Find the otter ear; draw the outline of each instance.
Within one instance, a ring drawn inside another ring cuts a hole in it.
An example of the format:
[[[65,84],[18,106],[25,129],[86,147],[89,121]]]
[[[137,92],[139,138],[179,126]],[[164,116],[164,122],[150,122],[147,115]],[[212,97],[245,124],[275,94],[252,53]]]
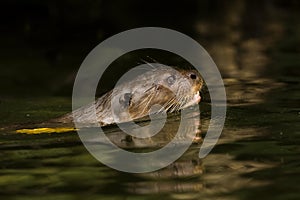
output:
[[[120,97],[119,101],[120,105],[124,108],[125,108],[129,107],[131,103],[132,95],[131,93],[125,93]]]

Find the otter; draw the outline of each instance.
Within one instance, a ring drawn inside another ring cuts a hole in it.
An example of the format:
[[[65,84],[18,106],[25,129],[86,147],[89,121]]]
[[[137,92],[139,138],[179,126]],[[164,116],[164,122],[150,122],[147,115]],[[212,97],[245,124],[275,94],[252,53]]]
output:
[[[182,69],[170,67],[165,65],[151,68],[147,71],[139,75],[131,80],[118,85],[113,89],[86,106],[81,107],[65,115],[54,120],[55,122],[85,124],[92,124],[96,123],[104,126],[116,123],[122,123],[142,118],[154,112],[159,112],[162,110],[169,112],[177,111],[199,103],[201,99],[199,91],[200,91],[203,85],[203,80],[200,75],[199,72],[193,69]],[[161,110],[152,111],[151,108],[155,105],[161,105]]]

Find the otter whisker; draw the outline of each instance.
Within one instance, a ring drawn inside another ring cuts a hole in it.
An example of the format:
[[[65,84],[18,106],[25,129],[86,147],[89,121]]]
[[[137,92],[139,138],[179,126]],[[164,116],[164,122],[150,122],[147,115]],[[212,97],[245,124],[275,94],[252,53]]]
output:
[[[145,94],[149,92],[151,93],[149,94],[153,97],[152,98],[154,97],[152,96],[156,94],[156,89],[157,85],[154,85],[148,89],[144,91]],[[137,106],[138,106],[146,102],[149,98],[145,98],[140,102],[139,103]],[[152,93],[149,91],[153,89],[155,89],[155,92],[153,93]],[[147,97],[149,97],[148,94]]]
[[[143,59],[139,59],[142,61],[146,64],[148,65],[146,66],[149,66],[153,69],[155,70],[157,68],[149,62],[148,62]]]
[[[185,105],[187,101],[187,97],[186,96],[182,96],[184,97],[181,97],[179,102],[180,102],[177,107],[177,110],[179,110]]]
[[[147,102],[148,105],[149,101],[150,100],[151,100],[152,95],[149,97],[148,95],[146,99],[145,97],[141,102],[137,102],[139,103],[135,106],[140,107],[138,106],[142,105]]]
[[[156,113],[159,113],[163,111],[165,109],[167,111],[175,104],[175,100],[177,100],[173,97],[165,103],[164,104],[163,106],[162,104],[162,108]]]
[[[145,93],[153,89],[153,88],[157,89],[158,85],[154,83],[153,84],[151,87],[144,91],[144,93]]]
[[[149,99],[148,97],[149,100],[144,108],[142,112],[143,114],[145,112],[146,108],[148,108],[149,105],[156,93],[156,90],[155,93],[153,93],[150,97]]]
[[[164,107],[167,112],[171,107],[175,105],[175,98],[172,98],[171,100],[166,103],[163,107],[162,109],[161,107],[161,111]]]
[[[179,110],[178,109],[179,104],[178,103],[177,98],[176,101],[174,104],[171,105],[173,106],[171,110],[169,111],[172,112]]]
[[[155,62],[156,63],[161,63],[159,62],[153,58],[149,56],[146,57],[148,58]]]

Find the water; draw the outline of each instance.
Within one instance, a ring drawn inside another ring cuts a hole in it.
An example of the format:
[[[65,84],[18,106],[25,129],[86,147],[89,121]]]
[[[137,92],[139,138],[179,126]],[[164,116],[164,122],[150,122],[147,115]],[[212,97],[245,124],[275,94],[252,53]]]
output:
[[[281,8],[269,1],[255,8],[255,15],[259,20],[251,18],[253,9],[245,9],[245,1],[235,1],[225,8],[221,7],[218,12],[212,12],[217,16],[205,17],[205,11],[203,16],[193,16],[193,37],[201,43],[209,52],[219,68],[224,79],[228,99],[227,116],[224,129],[218,143],[210,154],[203,159],[198,159],[199,145],[195,144],[178,160],[164,169],[150,173],[134,174],[116,171],[103,165],[90,155],[81,142],[76,132],[34,135],[16,134],[13,130],[20,128],[32,127],[37,123],[41,123],[70,111],[72,101],[65,95],[70,93],[75,71],[64,66],[79,66],[83,58],[91,48],[77,43],[65,44],[60,52],[51,61],[38,50],[20,43],[10,36],[1,39],[6,57],[0,61],[5,68],[1,68],[0,125],[0,199],[108,199],[226,199],[230,200],[267,199],[279,200],[300,199],[300,145],[300,81],[299,77],[300,53],[300,28],[298,24],[299,14],[288,6]],[[204,91],[204,99],[200,104],[201,116],[201,134],[206,133],[210,117],[210,107],[208,96]],[[122,140],[117,136],[123,134],[113,125],[105,130],[116,140]],[[158,147],[152,144],[146,148],[129,147],[131,151],[151,151]],[[168,125],[176,128],[179,122],[179,114],[173,116]],[[164,60],[164,56],[154,55],[155,60]],[[156,139],[159,144],[166,139],[165,137]],[[51,45],[47,44],[44,50],[51,49]],[[83,50],[74,51],[79,45]],[[172,135],[175,130],[169,130],[168,134]],[[29,26],[27,34],[31,34]],[[109,86],[103,86],[106,91]],[[177,64],[176,60],[170,64]]]
[[[132,174],[113,170],[103,165],[91,156],[83,146],[75,132],[53,134],[31,135],[15,134],[1,130],[1,169],[0,190],[1,196],[5,199],[78,199],[82,198],[95,199],[116,199],[127,198],[150,199],[156,198],[175,199],[190,199],[209,198],[232,199],[249,199],[257,196],[276,199],[299,199],[299,184],[300,162],[299,158],[300,148],[299,120],[300,112],[298,105],[299,99],[299,82],[295,80],[290,81],[272,82],[264,80],[252,82],[246,82],[241,86],[234,81],[225,79],[226,88],[238,91],[235,87],[247,88],[251,93],[251,99],[240,101],[235,98],[229,98],[228,114],[224,130],[218,144],[209,156],[201,160],[198,157],[199,145],[192,145],[186,153],[177,161],[168,167],[156,172],[141,174]],[[67,108],[70,100],[59,98],[49,98],[45,108],[44,99],[5,101],[1,103],[1,107],[14,108],[23,116],[22,121],[39,111],[39,116],[50,115],[57,115],[60,111],[54,111],[52,106],[59,104],[62,110]],[[207,127],[210,111],[208,103],[202,103],[200,107],[202,111],[201,118],[203,133]],[[266,98],[259,95],[253,98],[255,89],[259,91],[259,88],[263,90],[272,88]],[[28,105],[28,112],[21,113],[15,106],[17,104]],[[116,127],[111,127],[106,131],[117,132]],[[171,121],[175,124],[180,121]]]

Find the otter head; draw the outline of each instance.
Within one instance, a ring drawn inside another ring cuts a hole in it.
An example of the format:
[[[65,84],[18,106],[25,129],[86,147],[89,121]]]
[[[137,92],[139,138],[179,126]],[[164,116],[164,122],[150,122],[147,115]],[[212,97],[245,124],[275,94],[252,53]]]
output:
[[[199,73],[195,70],[184,70],[180,69],[178,70],[174,69],[169,76],[168,76],[164,79],[165,83],[163,86],[170,90],[175,94],[178,101],[181,105],[180,109],[182,106],[187,107],[187,104],[193,105],[191,104],[193,103],[189,101],[196,97],[199,96],[199,92],[203,84],[202,78],[201,77]]]
[[[119,100],[120,107],[129,113],[130,118],[133,119],[141,118],[150,114],[151,107],[158,104],[163,107],[166,111],[171,112],[185,108],[199,103],[201,98],[199,92],[203,84],[200,74],[195,70],[190,70],[176,69],[166,66],[161,66],[138,76],[137,78],[127,83],[122,85],[122,87],[118,88]],[[119,112],[119,121],[128,121],[128,115],[121,116],[123,112]]]

